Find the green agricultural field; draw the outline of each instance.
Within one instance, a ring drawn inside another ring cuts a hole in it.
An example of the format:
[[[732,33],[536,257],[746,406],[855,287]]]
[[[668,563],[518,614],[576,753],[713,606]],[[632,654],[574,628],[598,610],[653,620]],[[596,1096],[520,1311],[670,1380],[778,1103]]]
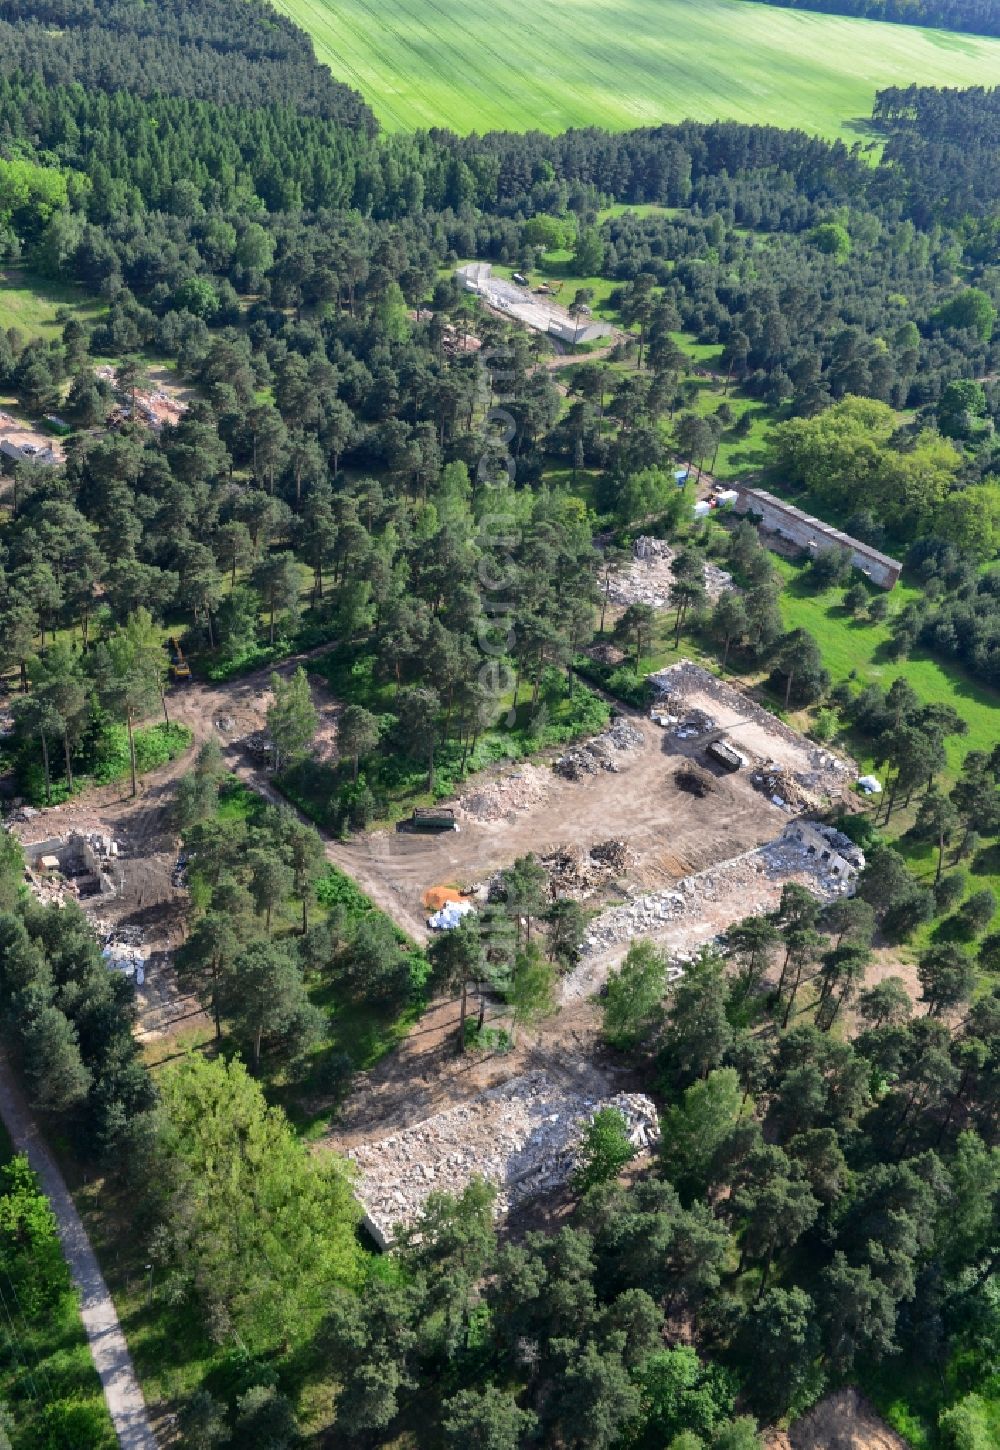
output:
[[[342,0],[274,0],[278,7],[313,35],[317,54],[339,78],[360,90],[387,128],[403,130],[442,124],[462,133],[497,128],[557,132],[571,126],[596,125],[619,129],[691,118],[706,121],[721,118],[802,128],[854,140],[879,88],[892,84],[991,85],[1000,73],[1000,41],[932,30],[748,4],[745,0],[557,0],[529,10],[511,0]]]

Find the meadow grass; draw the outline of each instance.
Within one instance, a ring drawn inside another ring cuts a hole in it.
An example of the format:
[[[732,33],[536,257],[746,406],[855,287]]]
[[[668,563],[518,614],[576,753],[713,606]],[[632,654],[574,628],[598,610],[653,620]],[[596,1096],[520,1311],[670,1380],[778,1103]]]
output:
[[[82,322],[92,322],[107,309],[99,300],[87,297],[77,289],[27,272],[19,268],[0,268],[0,330],[17,329],[25,339],[41,338],[47,341],[60,336],[63,327],[55,315],[62,308],[69,308]]]
[[[573,126],[598,125],[617,130],[690,118],[776,124],[852,141],[865,132],[876,89],[895,84],[990,85],[1000,71],[1000,41],[906,26],[750,4],[745,0],[559,0],[528,10],[507,0],[336,0],[275,0],[276,6],[312,35],[317,55],[338,78],[358,89],[390,131],[446,126],[458,132],[539,129],[553,134]]]
[[[947,765],[942,784],[948,789],[958,774],[965,756],[971,750],[990,752],[996,743],[1000,718],[1000,694],[976,682],[958,665],[944,662],[919,649],[900,661],[891,659],[888,647],[891,636],[890,626],[853,618],[843,606],[843,589],[813,591],[806,570],[776,556],[772,560],[785,581],[780,600],[783,619],[788,628],[805,628],[815,637],[834,683],[850,678],[858,686],[875,683],[885,690],[897,676],[905,678],[923,703],[951,704],[967,724],[967,734],[949,737],[945,743]],[[934,883],[937,851],[911,834],[920,798],[918,793],[910,807],[896,810],[887,831],[917,876],[928,885]],[[966,894],[988,887],[1000,899],[1000,851],[987,847],[962,864],[969,876]],[[902,954],[914,956],[937,939],[949,939],[950,923],[937,920],[918,930]],[[846,741],[865,772],[874,768],[874,762],[865,753],[865,742],[850,732]],[[895,613],[920,592],[914,587],[900,583],[889,596]],[[955,866],[953,850],[946,855],[946,869]],[[804,716],[793,722],[803,727],[807,722]],[[885,780],[884,766],[875,772]]]
[[[1000,717],[1000,694],[976,681],[957,665],[943,661],[919,649],[903,660],[892,660],[889,651],[891,626],[854,619],[843,606],[843,588],[815,592],[803,568],[774,555],[772,561],[785,581],[780,600],[783,619],[788,629],[805,628],[815,637],[834,683],[851,677],[859,686],[875,682],[885,689],[899,676],[904,677],[924,703],[950,703],[968,724],[968,734],[949,738],[946,744],[949,774],[955,776],[966,753],[972,749],[989,752],[996,742]],[[893,613],[918,596],[919,589],[900,583],[889,595]]]

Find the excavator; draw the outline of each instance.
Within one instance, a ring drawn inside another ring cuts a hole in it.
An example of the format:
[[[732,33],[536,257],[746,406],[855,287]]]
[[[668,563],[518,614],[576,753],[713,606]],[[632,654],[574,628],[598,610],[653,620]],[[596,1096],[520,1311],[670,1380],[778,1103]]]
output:
[[[175,637],[171,636],[168,643],[170,662],[170,672],[173,682],[189,681],[191,677],[191,671],[181,648],[179,640]]]

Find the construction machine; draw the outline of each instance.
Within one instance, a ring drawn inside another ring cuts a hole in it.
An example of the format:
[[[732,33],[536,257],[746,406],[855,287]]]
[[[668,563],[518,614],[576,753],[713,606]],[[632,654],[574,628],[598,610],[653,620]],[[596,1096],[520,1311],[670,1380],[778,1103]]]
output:
[[[179,640],[175,636],[170,636],[168,645],[171,679],[175,682],[189,681],[191,677],[191,671],[182,650]]]

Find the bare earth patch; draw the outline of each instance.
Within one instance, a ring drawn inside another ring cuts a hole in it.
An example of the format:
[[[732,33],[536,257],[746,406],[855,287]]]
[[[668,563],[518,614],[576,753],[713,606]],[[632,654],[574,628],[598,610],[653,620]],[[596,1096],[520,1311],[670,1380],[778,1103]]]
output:
[[[906,1442],[879,1416],[870,1403],[852,1386],[828,1395],[792,1426],[788,1433],[776,1432],[767,1437],[768,1450],[908,1450]]]

